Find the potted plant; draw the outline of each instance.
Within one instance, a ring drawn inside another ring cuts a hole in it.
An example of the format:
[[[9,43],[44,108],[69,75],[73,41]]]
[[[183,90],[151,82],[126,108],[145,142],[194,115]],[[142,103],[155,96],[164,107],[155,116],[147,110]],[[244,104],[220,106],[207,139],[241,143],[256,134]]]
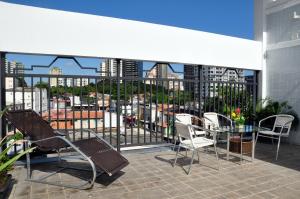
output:
[[[294,116],[294,118],[295,118],[293,122],[292,129],[296,130],[298,126],[299,122],[299,118],[297,114],[293,109],[292,106],[289,105],[287,101],[282,102],[274,101],[269,98],[267,98],[259,101],[256,106],[256,111],[255,120],[257,124],[260,120],[272,115],[282,114],[286,114]],[[273,126],[274,122],[273,120],[267,120],[264,125],[271,128]]]
[[[9,143],[9,147],[8,145],[0,154],[0,196],[4,194],[6,192],[10,185],[12,176],[7,171],[11,170],[13,165],[19,158],[27,153],[32,152],[34,148],[30,148],[24,151],[18,153],[13,156],[8,156],[7,153],[15,144],[22,144],[26,141],[24,140],[23,139],[23,135],[19,132],[15,133],[11,132],[13,133],[9,133],[4,137],[0,140],[0,148]],[[0,112],[0,118],[2,118],[3,114],[6,110]]]
[[[241,109],[239,108],[235,108],[237,109],[233,109],[233,111],[231,113],[231,117],[234,122],[235,126],[241,128],[243,128],[245,123],[245,118],[241,112]]]

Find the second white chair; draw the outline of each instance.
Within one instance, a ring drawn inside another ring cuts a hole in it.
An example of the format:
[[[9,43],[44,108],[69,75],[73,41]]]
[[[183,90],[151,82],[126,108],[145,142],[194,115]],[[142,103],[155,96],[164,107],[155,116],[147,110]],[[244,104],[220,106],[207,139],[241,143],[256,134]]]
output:
[[[191,167],[193,163],[195,152],[197,153],[198,157],[198,161],[200,161],[199,153],[199,149],[204,147],[213,146],[217,160],[218,162],[218,154],[216,146],[216,133],[213,133],[213,137],[212,139],[204,137],[199,137],[195,136],[195,133],[193,125],[180,122],[176,121],[178,122],[175,122],[176,131],[179,138],[179,144],[177,150],[173,167],[176,165],[177,160],[179,152],[181,148],[192,151],[192,155],[189,167],[187,171],[186,171],[188,175],[191,171]],[[218,170],[219,168],[219,162],[218,164]]]

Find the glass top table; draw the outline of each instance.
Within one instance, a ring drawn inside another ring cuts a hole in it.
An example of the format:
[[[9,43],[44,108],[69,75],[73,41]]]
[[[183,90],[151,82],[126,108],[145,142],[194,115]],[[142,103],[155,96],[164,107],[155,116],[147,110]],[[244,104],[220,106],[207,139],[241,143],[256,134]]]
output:
[[[228,127],[230,126],[225,126],[217,128],[211,128],[211,132],[212,131],[219,133],[226,133],[227,135],[227,160],[229,160],[229,155],[232,154],[238,154],[239,152],[241,163],[244,159],[243,155],[247,154],[251,154],[251,161],[253,162],[255,158],[255,133],[258,131],[262,130],[266,130],[268,129],[252,125],[244,125],[242,126],[236,126],[232,128]],[[241,146],[238,146],[238,150],[234,152],[230,151],[234,146],[233,145],[237,146],[237,144]]]

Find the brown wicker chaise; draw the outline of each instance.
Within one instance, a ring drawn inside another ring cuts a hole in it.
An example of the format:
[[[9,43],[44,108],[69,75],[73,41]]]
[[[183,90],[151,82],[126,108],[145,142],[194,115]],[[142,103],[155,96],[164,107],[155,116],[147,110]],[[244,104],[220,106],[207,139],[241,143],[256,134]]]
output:
[[[18,110],[16,111],[8,111],[5,115],[7,120],[16,128],[21,132],[28,141],[27,147],[30,145],[35,145],[42,151],[53,151],[58,153],[60,160],[60,152],[65,149],[72,149],[80,154],[80,159],[86,160],[90,164],[92,173],[92,178],[83,182],[83,183],[77,185],[63,184],[55,182],[48,182],[47,178],[53,175],[52,173],[34,180],[31,176],[30,165],[30,155],[27,155],[27,180],[42,183],[81,189],[87,189],[92,187],[97,177],[104,172],[111,176],[118,172],[129,164],[128,160],[126,159],[108,143],[91,130],[87,130],[89,134],[95,137],[89,136],[89,139],[83,139],[72,142],[68,139],[69,135],[68,133],[63,133],[53,130],[49,123],[32,110]],[[70,169],[70,167],[64,167],[54,173],[56,173],[65,169]],[[97,173],[97,168],[103,172]],[[84,170],[79,168],[71,168],[73,169]]]

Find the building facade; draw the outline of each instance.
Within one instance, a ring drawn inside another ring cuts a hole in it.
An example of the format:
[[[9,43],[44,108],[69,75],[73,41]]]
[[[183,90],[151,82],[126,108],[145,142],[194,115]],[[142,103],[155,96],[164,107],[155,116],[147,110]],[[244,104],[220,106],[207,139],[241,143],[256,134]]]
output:
[[[60,86],[64,86],[64,82],[63,78],[50,78],[50,86],[53,87]],[[57,75],[55,76],[63,75],[62,69],[58,67],[55,67],[51,68],[51,69],[49,73],[51,75]]]
[[[120,77],[126,77],[135,78],[142,77],[143,73],[143,62],[141,61],[125,60],[121,60],[120,63]],[[117,76],[117,59],[103,59],[100,66],[100,76],[104,76],[115,77]]]
[[[5,60],[5,70],[6,74],[13,74],[15,73],[20,74],[24,74],[24,64],[21,62],[11,61],[11,62],[6,59]],[[5,80],[6,89],[10,89],[14,87],[14,84],[17,88],[20,84],[20,81],[23,81],[19,78],[15,78],[15,83],[12,77],[6,77]]]
[[[255,0],[255,39],[262,42],[263,48],[263,70],[259,77],[259,82],[262,86],[259,92],[261,98],[269,97],[274,100],[281,101],[287,101],[300,116],[300,91],[299,87],[300,83],[300,70],[299,66],[300,60],[300,0]],[[291,142],[300,144],[300,135],[295,132],[292,132],[289,138]]]
[[[227,81],[234,82],[245,82],[244,71],[241,69],[231,70],[225,69],[227,68],[216,67],[202,66],[202,69],[200,69],[200,66],[188,65],[184,65],[184,79],[189,80],[194,80],[199,81],[200,76],[202,76],[203,80],[214,81],[229,82]],[[208,97],[210,93],[210,97],[214,97],[214,92],[212,91],[216,91],[218,88],[217,89],[218,84],[208,83],[204,84],[202,84],[202,93],[207,97]],[[192,90],[195,92],[196,96],[198,96],[199,90],[199,83],[195,83],[185,82],[184,87],[185,90]],[[199,70],[202,70],[202,75],[201,72],[199,74]]]
[[[24,88],[6,89],[6,106],[15,106],[17,110],[18,109],[31,109],[37,112],[43,112],[48,110],[48,105],[47,90],[45,89],[34,88],[30,87],[29,87]]]

